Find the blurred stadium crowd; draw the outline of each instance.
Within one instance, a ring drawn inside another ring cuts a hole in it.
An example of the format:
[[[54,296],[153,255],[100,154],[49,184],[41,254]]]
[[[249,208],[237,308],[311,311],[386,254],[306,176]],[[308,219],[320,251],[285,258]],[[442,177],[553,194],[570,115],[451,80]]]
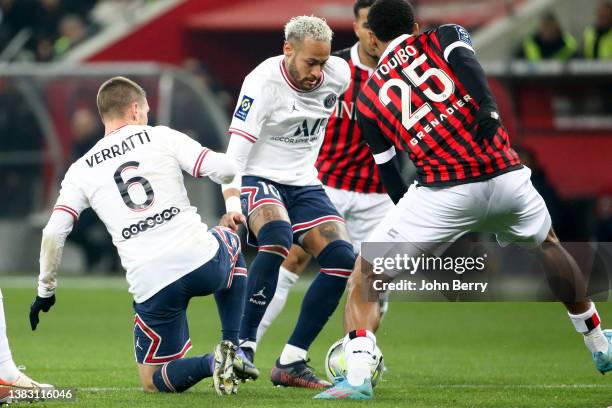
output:
[[[120,15],[125,18],[155,4],[160,0],[0,0],[0,62],[33,62],[44,63],[60,61],[76,47],[94,37]],[[0,188],[4,198],[0,200],[0,220],[30,219],[31,215],[45,210],[51,204],[45,200],[55,179],[46,176],[44,128],[36,113],[32,99],[25,90],[26,84],[14,81],[0,73]],[[506,57],[536,63],[543,60],[566,61],[579,59],[612,61],[612,1],[600,1],[592,18],[592,23],[583,27],[581,35],[576,35],[565,29],[554,11],[540,13],[538,26],[505,52]],[[612,175],[607,186],[588,196],[560,194],[558,184],[551,182],[551,167],[542,166],[538,153],[532,144],[521,145],[521,139],[511,135],[524,161],[533,171],[532,180],[545,199],[563,240],[589,240],[612,241]],[[90,90],[79,96],[71,96],[70,113],[65,125],[58,130],[70,142],[61,146],[67,152],[64,171],[70,163],[91,148],[104,133],[95,108],[93,96]],[[84,255],[86,270],[100,268],[118,270],[119,266],[110,238],[93,213],[85,214],[69,238],[80,247]],[[209,67],[210,61],[198,56],[184,59],[180,68],[191,75],[196,85],[214,96],[213,100],[229,117],[234,106],[235,90]],[[599,117],[612,117],[612,90],[609,75],[595,92],[600,94]],[[608,125],[598,129],[597,136],[606,135],[612,140],[612,128]],[[185,125],[180,129],[198,137],[198,132]],[[416,1],[417,11],[430,1]],[[190,111],[175,107],[176,115]],[[527,132],[524,125],[510,130]],[[500,2],[513,5],[524,2]],[[88,87],[95,89],[95,81]]]

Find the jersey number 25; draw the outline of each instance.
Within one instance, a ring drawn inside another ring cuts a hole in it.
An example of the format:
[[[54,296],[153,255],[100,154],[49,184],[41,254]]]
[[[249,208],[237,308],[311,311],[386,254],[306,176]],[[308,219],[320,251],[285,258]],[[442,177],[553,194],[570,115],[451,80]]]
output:
[[[423,53],[402,71],[413,85],[418,88],[428,79],[432,77],[437,78],[442,85],[442,91],[438,93],[434,92],[429,86],[422,91],[428,99],[434,102],[443,102],[449,98],[455,91],[455,85],[451,78],[443,71],[440,69],[432,67],[424,71],[422,75],[417,74],[414,70],[427,60],[427,56]],[[379,92],[379,98],[384,105],[390,104],[392,100],[389,94],[390,87],[398,87],[400,91],[402,124],[408,131],[419,121],[431,111],[431,105],[427,102],[413,112],[411,103],[412,93],[412,86],[402,80],[397,78],[393,78],[385,82]]]

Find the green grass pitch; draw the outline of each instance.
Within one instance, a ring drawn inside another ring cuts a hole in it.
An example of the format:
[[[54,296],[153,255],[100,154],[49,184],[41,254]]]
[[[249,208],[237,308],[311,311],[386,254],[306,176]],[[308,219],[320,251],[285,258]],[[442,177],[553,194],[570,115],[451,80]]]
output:
[[[612,405],[612,375],[603,376],[596,372],[580,336],[574,331],[562,306],[552,303],[399,303],[392,303],[378,335],[388,370],[375,392],[375,399],[364,404],[382,407],[605,407]],[[38,380],[77,389],[77,401],[70,403],[38,403],[39,406],[131,407],[293,407],[363,406],[364,402],[335,401],[325,402],[312,400],[315,392],[307,390],[274,388],[269,381],[269,371],[289,335],[298,314],[303,286],[293,292],[286,309],[265,337],[255,358],[263,376],[256,382],[241,384],[237,396],[217,397],[209,378],[182,395],[159,394],[147,395],[140,390],[133,354],[131,298],[119,280],[61,279],[57,303],[50,313],[41,315],[41,324],[36,332],[30,332],[27,314],[35,289],[25,287],[24,281],[0,277],[13,356],[17,363],[27,366],[26,373]],[[193,299],[189,311],[190,330],[194,346],[189,357],[210,351],[218,341],[219,323],[212,299]],[[323,375],[323,357],[330,344],[342,336],[341,313],[339,309],[310,350],[311,364]],[[612,319],[612,303],[599,303],[599,310],[605,323]]]

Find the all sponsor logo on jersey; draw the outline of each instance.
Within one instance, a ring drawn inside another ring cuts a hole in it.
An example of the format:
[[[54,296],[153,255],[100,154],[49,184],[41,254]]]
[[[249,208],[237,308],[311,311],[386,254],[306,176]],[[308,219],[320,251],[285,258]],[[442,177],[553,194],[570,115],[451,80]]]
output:
[[[337,99],[337,95],[333,93],[331,93],[325,98],[324,103],[325,108],[329,109],[333,107],[336,103]]]
[[[156,226],[156,225],[160,225],[170,220],[175,216],[180,213],[180,209],[176,207],[172,207],[159,213],[138,222],[122,230],[122,235],[126,240],[142,232],[144,232]]]
[[[244,95],[234,115],[234,117],[235,117],[243,121],[245,121],[250,110],[252,106],[254,100],[255,99],[248,96]]]

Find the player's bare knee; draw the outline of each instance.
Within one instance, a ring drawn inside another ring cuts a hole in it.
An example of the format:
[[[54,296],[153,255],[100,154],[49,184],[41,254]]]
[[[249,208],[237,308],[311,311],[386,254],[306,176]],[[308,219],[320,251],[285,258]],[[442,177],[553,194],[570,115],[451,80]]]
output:
[[[330,244],[337,241],[342,241],[347,242],[353,252],[348,233],[344,224],[336,221],[329,221],[331,222],[326,222],[311,229],[304,237],[303,243],[306,250],[315,257],[319,257],[321,252]]]
[[[277,221],[283,221],[290,222],[286,209],[280,206],[267,204],[260,207],[253,211],[248,220],[249,228],[256,236],[259,234],[259,230],[265,225],[270,222]]]
[[[308,265],[312,257],[307,253],[300,247],[294,244],[291,248],[288,256],[283,263],[283,267],[297,275],[301,275],[304,271]]]

